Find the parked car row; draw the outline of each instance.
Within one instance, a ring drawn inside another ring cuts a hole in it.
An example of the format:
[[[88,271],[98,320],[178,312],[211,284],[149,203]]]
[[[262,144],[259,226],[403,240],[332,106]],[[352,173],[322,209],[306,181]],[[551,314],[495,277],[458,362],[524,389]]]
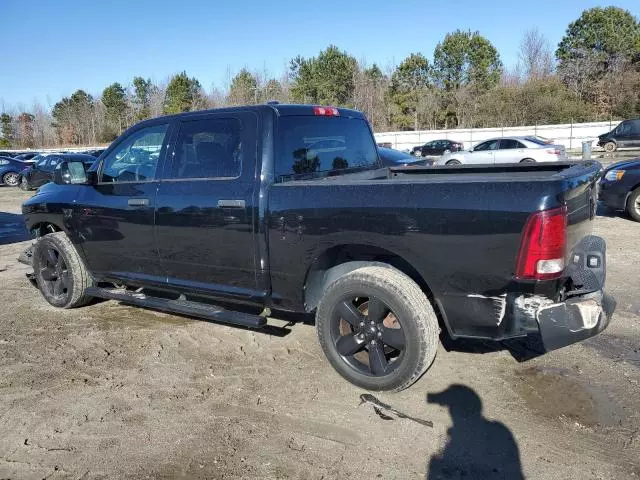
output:
[[[52,181],[54,168],[62,160],[71,161],[69,160],[80,161],[90,166],[102,153],[105,149],[94,149],[81,152],[61,152],[49,153],[27,152],[0,152],[0,184],[14,187],[19,186],[24,190],[30,190]]]

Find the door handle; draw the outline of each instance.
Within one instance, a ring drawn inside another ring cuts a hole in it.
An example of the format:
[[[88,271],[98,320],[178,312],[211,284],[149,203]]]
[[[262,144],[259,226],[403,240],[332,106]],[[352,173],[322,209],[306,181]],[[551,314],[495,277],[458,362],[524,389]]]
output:
[[[149,206],[149,199],[143,198],[130,198],[132,199],[128,199],[128,206],[133,207],[144,207]]]
[[[222,200],[218,200],[217,205],[220,208],[245,208],[246,204],[244,200],[226,200],[220,199]]]

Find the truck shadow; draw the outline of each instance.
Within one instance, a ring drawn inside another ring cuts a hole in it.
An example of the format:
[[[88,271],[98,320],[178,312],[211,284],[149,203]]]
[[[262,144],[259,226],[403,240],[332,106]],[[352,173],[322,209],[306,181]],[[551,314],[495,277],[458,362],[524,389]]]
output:
[[[26,228],[22,214],[17,214],[5,212],[0,212],[0,245],[5,245],[30,240],[31,236]]]
[[[426,480],[457,479],[504,479],[517,480],[524,479],[518,446],[511,431],[501,422],[487,420],[482,413],[482,401],[476,392],[467,386],[456,384],[439,393],[428,394],[426,399],[427,403],[441,405],[448,408],[453,423],[447,432],[447,442],[443,449],[428,461]]]

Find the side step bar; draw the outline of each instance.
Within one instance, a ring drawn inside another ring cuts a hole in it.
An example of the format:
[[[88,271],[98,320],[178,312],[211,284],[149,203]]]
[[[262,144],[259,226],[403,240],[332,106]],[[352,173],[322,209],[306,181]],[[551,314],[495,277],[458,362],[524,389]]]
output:
[[[91,296],[100,298],[120,301],[125,303],[157,310],[192,316],[209,320],[252,328],[261,328],[267,326],[266,318],[256,315],[227,310],[217,306],[180,299],[175,300],[149,296],[143,293],[127,291],[123,289],[91,287],[85,292]]]

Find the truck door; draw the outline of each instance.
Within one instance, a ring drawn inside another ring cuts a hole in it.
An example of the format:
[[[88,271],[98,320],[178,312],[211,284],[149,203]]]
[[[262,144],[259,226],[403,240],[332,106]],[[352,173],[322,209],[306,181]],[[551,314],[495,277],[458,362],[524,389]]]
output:
[[[207,114],[186,118],[177,123],[177,131],[158,192],[156,222],[159,255],[171,286],[204,293],[214,297],[231,297],[247,300],[260,294],[256,292],[255,238],[257,217],[257,186],[259,182],[256,177],[257,116],[250,112]]]
[[[627,120],[619,124],[616,128],[614,137],[616,141],[618,147],[629,147],[633,145],[633,121]]]
[[[630,135],[629,142],[627,146],[632,147],[640,147],[640,119],[630,120],[631,126],[631,130]]]
[[[143,126],[120,138],[101,163],[96,185],[81,189],[74,210],[75,226],[74,231],[83,250],[90,271],[108,277],[161,282],[163,273],[160,267],[154,231],[154,216],[157,185],[157,171],[166,151],[169,123],[158,122],[151,125]]]

